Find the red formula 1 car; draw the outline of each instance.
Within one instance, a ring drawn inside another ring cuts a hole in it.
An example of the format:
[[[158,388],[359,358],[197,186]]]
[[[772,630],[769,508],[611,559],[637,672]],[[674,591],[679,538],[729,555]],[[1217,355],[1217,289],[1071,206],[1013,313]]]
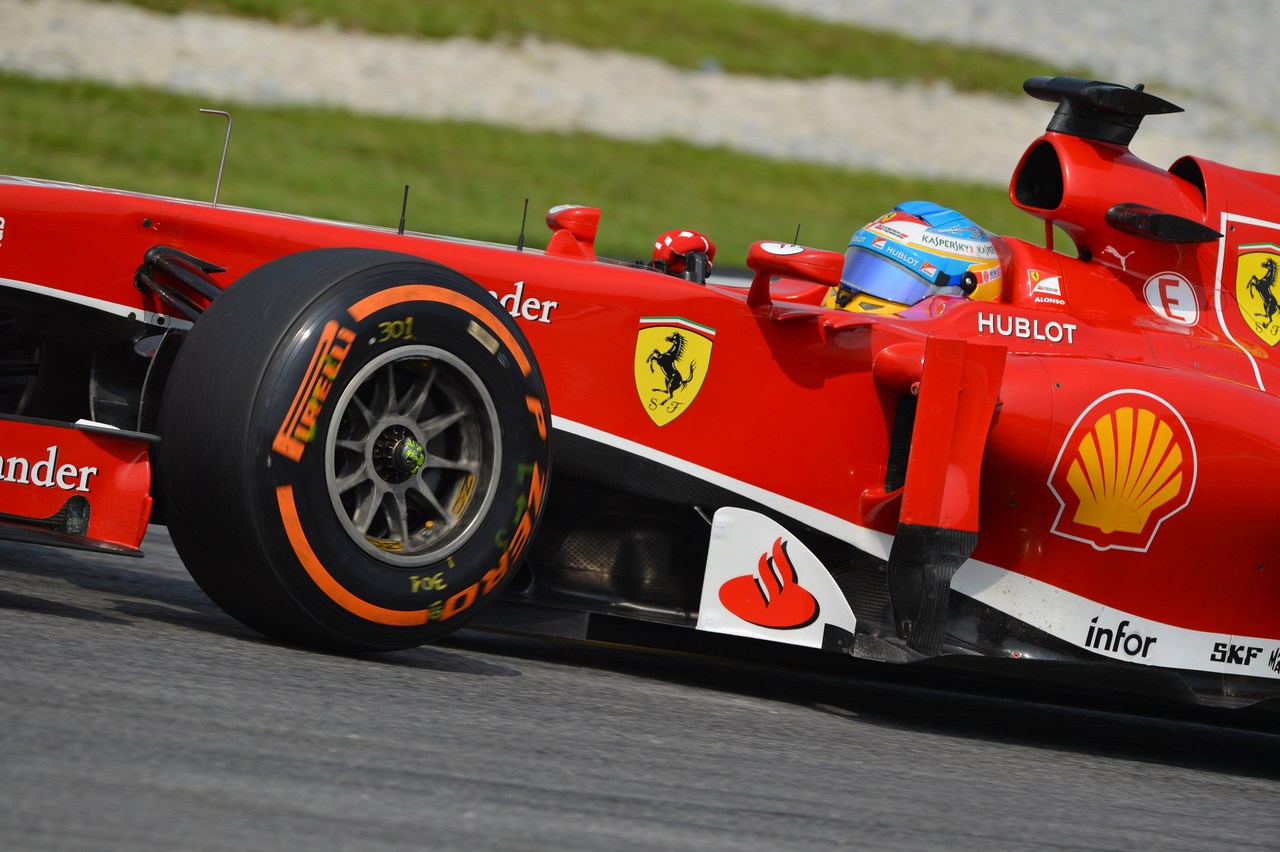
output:
[[[419,235],[22,178],[0,178],[0,513],[5,537],[136,554],[148,522],[163,522],[194,579],[229,615],[283,642],[368,651],[413,646],[453,631],[501,596],[503,612],[569,613],[624,624],[661,623],[897,662],[956,657],[1051,662],[1160,677],[1207,704],[1251,704],[1280,691],[1280,438],[1280,371],[1271,360],[1280,337],[1280,179],[1185,156],[1165,171],[1140,160],[1126,147],[1144,116],[1178,109],[1141,89],[1070,78],[1034,78],[1026,91],[1058,105],[1045,134],[1029,146],[1010,181],[1012,203],[1046,222],[1046,247],[996,237],[1001,287],[994,300],[935,295],[891,316],[823,307],[841,276],[845,253],[763,241],[751,247],[749,288],[706,281],[704,257],[687,251],[682,276],[595,257],[598,209],[553,208],[546,251]],[[1052,249],[1055,228],[1075,243],[1070,255]]]

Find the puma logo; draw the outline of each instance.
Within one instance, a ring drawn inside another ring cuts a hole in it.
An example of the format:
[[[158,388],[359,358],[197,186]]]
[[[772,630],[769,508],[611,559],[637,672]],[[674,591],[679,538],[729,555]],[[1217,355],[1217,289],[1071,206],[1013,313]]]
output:
[[[1123,271],[1127,272],[1127,267],[1126,262],[1128,257],[1132,255],[1137,250],[1131,250],[1129,253],[1122,255],[1113,247],[1109,245],[1105,247],[1104,252],[1113,255],[1119,260],[1122,270]]]

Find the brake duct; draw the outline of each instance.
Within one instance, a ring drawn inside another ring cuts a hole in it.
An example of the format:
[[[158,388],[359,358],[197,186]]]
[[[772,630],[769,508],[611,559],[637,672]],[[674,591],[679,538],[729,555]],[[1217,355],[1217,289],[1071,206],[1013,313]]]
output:
[[[917,343],[893,345],[877,354],[872,373],[880,384],[902,388],[917,396],[898,521],[888,563],[888,587],[897,633],[911,651],[926,657],[940,654],[948,612],[950,583],[957,570],[972,554],[978,542],[979,488],[983,455],[1004,371],[1006,351],[1002,346],[931,337],[922,346]]]

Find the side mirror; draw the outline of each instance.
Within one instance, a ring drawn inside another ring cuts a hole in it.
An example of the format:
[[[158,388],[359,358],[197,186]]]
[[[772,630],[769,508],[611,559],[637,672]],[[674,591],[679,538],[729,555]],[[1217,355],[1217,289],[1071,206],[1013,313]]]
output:
[[[554,232],[546,250],[547,254],[591,260],[596,260],[594,245],[597,234],[601,209],[579,205],[566,204],[554,207],[549,210],[546,217],[547,226]]]
[[[810,248],[795,244],[763,241],[754,243],[748,251],[747,266],[755,273],[752,282],[747,301],[752,308],[770,305],[769,285],[773,277],[798,279],[831,286],[837,286],[844,262],[844,255],[839,252]]]

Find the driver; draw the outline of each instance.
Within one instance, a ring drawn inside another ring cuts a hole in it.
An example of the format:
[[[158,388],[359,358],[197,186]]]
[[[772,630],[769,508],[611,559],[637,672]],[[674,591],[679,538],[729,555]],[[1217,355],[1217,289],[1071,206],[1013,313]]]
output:
[[[831,288],[822,304],[826,307],[866,313],[896,314],[932,295],[966,296],[978,300],[997,300],[1001,291],[1001,273],[996,249],[989,234],[961,213],[930,202],[910,200],[857,231],[850,240],[839,285]]]

